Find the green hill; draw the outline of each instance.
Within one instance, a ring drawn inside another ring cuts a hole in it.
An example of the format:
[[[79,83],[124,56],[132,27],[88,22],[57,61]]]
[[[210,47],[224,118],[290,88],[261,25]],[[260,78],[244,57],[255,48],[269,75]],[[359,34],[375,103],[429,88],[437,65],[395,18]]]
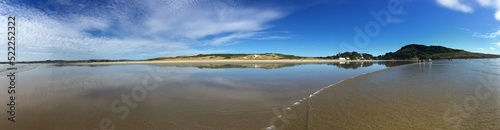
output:
[[[338,59],[341,57],[348,58],[351,60],[369,60],[373,59],[384,60],[408,60],[431,59],[449,59],[472,58],[500,58],[500,55],[488,54],[469,52],[464,50],[456,49],[449,48],[441,46],[430,46],[415,44],[410,44],[403,47],[395,52],[389,52],[384,55],[382,55],[375,57],[373,55],[366,53],[351,52],[347,52],[339,53],[335,55],[324,57],[305,57],[299,56],[274,53],[247,54],[202,54],[191,56],[160,57],[158,58],[146,59],[150,61],[153,60],[269,60],[292,59]]]
[[[166,57],[162,57],[150,59],[147,60],[269,60],[290,59],[310,59],[312,58],[298,56],[275,53],[263,53],[261,54],[200,54],[192,56],[186,56]]]
[[[487,54],[479,53],[475,53],[462,50],[449,48],[441,46],[428,46],[416,44],[411,44],[409,45],[403,46],[403,47],[395,52],[390,52],[385,54],[378,57],[380,59],[397,59],[406,60],[411,59],[415,60],[420,59],[447,59],[468,58],[500,58],[500,55]]]

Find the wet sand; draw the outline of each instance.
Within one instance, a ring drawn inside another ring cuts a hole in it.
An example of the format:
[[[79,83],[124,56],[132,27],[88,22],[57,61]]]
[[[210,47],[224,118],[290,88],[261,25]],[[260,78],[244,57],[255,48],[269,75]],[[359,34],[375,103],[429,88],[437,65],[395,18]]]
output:
[[[102,120],[109,119],[111,125],[118,129],[200,129],[204,130],[227,129],[261,129],[269,125],[276,115],[283,112],[282,107],[292,103],[334,82],[364,73],[386,68],[386,64],[370,63],[352,63],[355,67],[345,64],[348,68],[343,68],[336,64],[304,64],[296,65],[254,64],[229,66],[225,64],[195,65],[166,65],[162,64],[146,65],[125,65],[69,66],[43,65],[34,69],[20,73],[16,78],[18,86],[16,96],[17,102],[16,111],[16,123],[11,123],[6,120],[0,121],[0,129],[41,129],[45,130],[86,129],[99,129]],[[145,80],[150,84],[159,83],[156,89],[141,92],[139,86],[144,86]],[[139,97],[146,97],[140,100],[130,99],[133,105],[128,105],[122,97],[126,95],[130,96],[134,94]],[[8,80],[4,77],[0,77],[0,84],[7,84]],[[159,77],[161,81],[156,82],[148,76]],[[2,99],[8,99],[6,93],[0,93]],[[0,117],[7,117],[7,112],[1,112]],[[1,87],[0,92],[5,92],[7,88]],[[7,100],[1,100],[0,103],[7,104]],[[124,114],[127,108],[129,110],[128,115]],[[112,105],[117,100],[118,104]]]
[[[406,65],[387,69],[345,80],[335,85],[326,88],[306,100],[302,100],[298,106],[291,106],[292,110],[284,117],[289,117],[267,128],[294,129],[317,129],[321,130],[332,129],[340,129],[344,130],[353,129],[382,129],[386,130],[397,129],[500,129],[500,75],[499,60],[487,61],[469,61],[461,60],[459,61],[439,61],[432,63]]]
[[[117,129],[199,129],[203,130],[220,129],[290,129],[431,129],[498,129],[500,125],[500,85],[500,62],[484,60],[458,60],[456,61],[436,61],[431,64],[427,63],[405,65],[386,69],[387,65],[374,64],[370,67],[349,67],[343,68],[336,65],[324,64],[308,64],[293,66],[278,66],[272,65],[268,67],[277,69],[249,69],[241,64],[234,66],[210,66],[192,67],[153,65],[68,66],[42,66],[19,74],[18,113],[18,122],[11,124],[5,120],[0,122],[0,129],[99,129],[100,123],[103,119],[109,119]],[[124,112],[111,109],[114,100],[122,100],[122,95],[131,95],[138,86],[144,85],[150,73],[162,79],[157,89],[145,91],[145,100],[133,101],[138,104],[135,108],[122,102],[117,106],[127,106],[130,112],[124,119],[120,119]],[[0,83],[7,84],[5,78],[0,77]],[[336,81],[342,81],[329,87],[323,88]],[[7,117],[6,112],[0,113],[0,117]],[[0,91],[5,92],[5,88],[0,88]],[[371,73],[353,77],[367,72]],[[6,104],[7,99],[0,102]],[[3,92],[2,99],[6,96]]]

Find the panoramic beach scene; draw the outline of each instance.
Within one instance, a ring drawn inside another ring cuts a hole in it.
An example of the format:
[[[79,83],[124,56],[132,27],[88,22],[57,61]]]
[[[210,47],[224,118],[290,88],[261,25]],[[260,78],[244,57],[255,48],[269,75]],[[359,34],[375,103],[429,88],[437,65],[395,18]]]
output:
[[[401,130],[500,130],[500,39],[500,0],[429,0],[425,1],[399,0],[366,1],[362,0],[153,0],[109,0],[105,1],[49,0],[0,0],[0,36],[4,37],[0,51],[4,57],[0,62],[0,122],[0,130]]]

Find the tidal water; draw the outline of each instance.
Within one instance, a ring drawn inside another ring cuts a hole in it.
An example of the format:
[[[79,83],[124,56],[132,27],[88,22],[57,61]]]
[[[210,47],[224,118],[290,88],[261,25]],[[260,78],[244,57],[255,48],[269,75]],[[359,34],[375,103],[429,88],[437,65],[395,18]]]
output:
[[[289,111],[281,116],[287,118],[269,126],[269,128],[292,129],[382,129],[386,130],[407,129],[452,130],[496,130],[500,129],[500,59],[479,59],[477,60],[447,60],[413,64],[395,67],[349,79],[324,89],[315,95],[300,102]]]
[[[341,63],[307,64],[205,64],[156,64],[134,65],[93,65],[67,66],[42,64],[18,65],[16,76],[16,122],[8,121],[9,113],[7,113],[8,106],[2,105],[0,115],[0,129],[137,129],[262,129],[277,121],[276,117],[292,104],[324,87],[344,79],[406,63],[398,62],[343,62]],[[6,76],[9,72],[4,69],[8,66],[3,65],[0,90],[1,104],[9,104],[8,84],[10,80]]]

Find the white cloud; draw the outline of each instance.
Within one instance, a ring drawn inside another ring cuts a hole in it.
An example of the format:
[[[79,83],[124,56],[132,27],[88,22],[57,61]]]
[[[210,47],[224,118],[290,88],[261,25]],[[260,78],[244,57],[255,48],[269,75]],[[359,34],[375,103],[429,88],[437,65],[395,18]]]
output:
[[[495,48],[493,47],[488,48],[491,50],[495,50]]]
[[[74,59],[107,58],[117,59],[128,58],[147,58],[170,55],[184,55],[204,53],[221,53],[229,50],[196,49],[192,46],[207,46],[229,44],[242,39],[253,39],[279,37],[288,37],[282,34],[261,33],[272,27],[269,22],[286,16],[286,11],[276,8],[253,6],[244,6],[237,2],[233,2],[189,0],[167,1],[157,0],[135,1],[108,1],[98,4],[65,0],[60,0],[56,2],[38,4],[45,6],[58,7],[51,11],[43,10],[19,4],[12,4],[5,1],[0,1],[0,21],[7,21],[8,15],[16,15],[16,37],[19,56],[18,60]],[[0,36],[6,36],[6,31],[0,31]],[[0,24],[0,28],[6,28],[6,24]],[[104,35],[96,35],[92,33],[100,33]],[[0,50],[0,53],[5,53],[5,50]],[[203,43],[210,40],[209,44]]]
[[[483,48],[477,48],[477,51],[476,52],[480,53],[484,53],[485,49]]]
[[[495,15],[495,19],[499,21],[500,21],[500,11],[496,11]]]
[[[498,9],[499,7],[500,9],[500,0],[476,0],[481,6],[486,7],[494,7]]]
[[[480,5],[484,7],[487,7],[496,9],[496,11],[494,15],[494,18],[499,21],[500,21],[500,0],[476,0],[479,4]]]
[[[451,8],[450,9],[459,11],[467,13],[472,13],[473,11],[473,9],[469,6],[462,3],[458,0],[437,0],[437,3],[442,6],[447,8]]]
[[[482,6],[484,6],[491,5],[489,4],[493,1],[489,0],[475,0]]]
[[[212,40],[209,44],[216,45],[220,45],[226,43],[235,39],[240,39],[247,38],[251,37],[255,35],[255,33],[236,33],[234,34],[233,34],[222,37],[217,38]]]
[[[499,36],[500,36],[500,30],[498,30],[498,31],[485,34],[481,34],[476,32],[476,33],[473,34],[473,36],[480,38],[487,38],[491,39],[496,38]]]
[[[266,37],[262,37],[254,38],[253,39],[263,40],[267,40],[282,39],[289,39],[293,37],[291,36],[270,36]]]
[[[245,39],[264,40],[274,40],[289,39],[293,37],[291,36],[284,36],[286,32],[247,32],[245,33],[235,33],[228,35],[216,38],[208,42],[208,44],[213,45],[234,44],[230,42],[233,41],[235,40],[233,39]]]
[[[470,2],[466,4],[462,2],[461,1],[461,0],[436,0],[437,3],[442,6],[450,9],[467,13],[471,13],[475,10],[472,8],[473,4],[469,1],[466,2]],[[497,11],[493,15],[496,20],[500,21],[500,0],[476,0],[476,1],[480,6],[489,8],[493,8]]]
[[[269,9],[246,8],[235,6],[230,6],[219,2],[203,1],[197,1],[197,3],[185,4],[197,7],[185,7],[181,9],[169,8],[170,7],[179,5],[166,6],[154,2],[147,5],[153,7],[149,10],[153,16],[145,19],[147,33],[152,34],[170,34],[179,37],[183,37],[192,39],[196,39],[226,33],[232,33],[251,32],[264,30],[269,28],[270,26],[265,24],[268,22],[283,17],[283,13],[277,10]]]

